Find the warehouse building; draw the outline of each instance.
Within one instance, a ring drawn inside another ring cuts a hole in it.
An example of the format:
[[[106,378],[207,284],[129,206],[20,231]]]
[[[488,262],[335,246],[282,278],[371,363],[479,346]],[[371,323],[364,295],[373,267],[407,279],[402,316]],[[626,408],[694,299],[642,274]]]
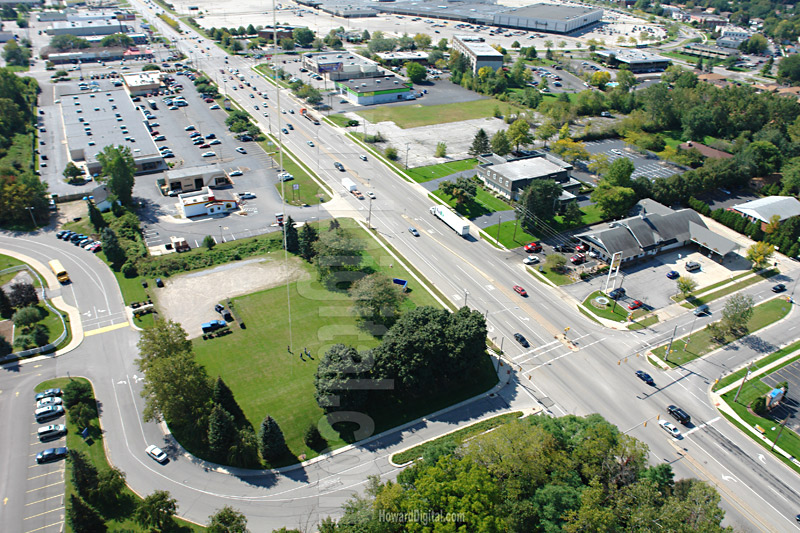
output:
[[[63,35],[85,36],[102,35],[110,35],[116,33],[126,33],[131,31],[129,27],[118,20],[102,18],[103,19],[93,19],[74,21],[55,21],[46,31],[50,36]]]
[[[503,54],[484,42],[483,38],[470,35],[458,35],[453,37],[452,42],[452,46],[453,50],[460,52],[470,63],[473,73],[477,73],[482,67],[488,67],[495,71],[503,66]]]
[[[596,53],[610,68],[619,68],[620,65],[626,65],[633,73],[652,72],[663,71],[672,63],[671,59],[653,53],[640,50],[617,49],[615,50],[607,50],[597,51]]]
[[[97,155],[105,146],[123,146],[130,149],[136,166],[137,174],[162,171],[168,169],[144,123],[144,117],[134,106],[128,94],[122,90],[111,90],[92,93],[65,94],[61,96],[61,112],[66,135],[69,158],[80,166],[84,166],[90,175],[99,174],[102,165],[97,159]]]
[[[401,101],[415,98],[411,91],[411,84],[393,76],[387,76],[380,78],[356,79],[339,81],[335,82],[336,87],[341,96],[354,104],[363,105],[371,105]]]
[[[218,164],[211,164],[200,166],[179,168],[165,172],[163,182],[159,179],[159,184],[164,194],[168,194],[173,191],[187,192],[209,188],[223,187],[232,184],[224,168]]]
[[[511,28],[562,34],[567,34],[600,22],[604,10],[591,7],[558,5],[554,4],[536,4],[501,12],[495,15],[493,21],[494,25]]]

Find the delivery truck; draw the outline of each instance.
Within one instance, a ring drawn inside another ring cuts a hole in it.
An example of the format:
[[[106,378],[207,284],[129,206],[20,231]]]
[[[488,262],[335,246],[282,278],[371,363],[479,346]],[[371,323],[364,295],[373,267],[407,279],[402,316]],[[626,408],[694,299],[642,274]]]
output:
[[[363,199],[364,198],[362,194],[359,190],[355,182],[349,178],[345,178],[342,180],[342,184],[345,189],[359,199]]]
[[[430,208],[430,212],[435,216],[444,222],[463,238],[469,235],[469,225],[467,222],[454,212],[442,206],[438,205]]]

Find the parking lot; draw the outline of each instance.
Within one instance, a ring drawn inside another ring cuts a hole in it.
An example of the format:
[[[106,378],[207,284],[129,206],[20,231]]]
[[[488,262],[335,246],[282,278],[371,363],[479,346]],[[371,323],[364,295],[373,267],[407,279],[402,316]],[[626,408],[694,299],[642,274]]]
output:
[[[779,407],[775,408],[771,413],[771,417],[776,421],[786,419],[786,424],[787,428],[795,432],[800,431],[800,418],[796,417],[800,404],[792,397],[796,396],[796,391],[800,390],[800,361],[796,361],[780,369],[761,378],[762,382],[774,388],[780,383],[786,381],[788,385],[786,394]]]
[[[660,177],[662,178],[685,172],[681,168],[664,161],[659,160],[656,156],[647,157],[629,148],[624,141],[619,140],[605,139],[607,140],[591,141],[585,143],[587,151],[592,155],[599,154],[604,154],[608,159],[609,163],[621,157],[626,157],[630,159],[634,166],[632,178],[636,178],[640,176],[644,176],[652,180]]]
[[[51,421],[37,423],[31,416],[30,435],[30,450],[26,486],[18,488],[23,494],[25,504],[23,512],[25,531],[63,531],[64,501],[64,487],[65,459],[59,459],[41,464],[37,463],[36,457],[38,453],[50,448],[57,448],[66,446],[66,436],[43,442],[38,439],[37,429],[42,426],[52,424],[65,424],[64,416]]]

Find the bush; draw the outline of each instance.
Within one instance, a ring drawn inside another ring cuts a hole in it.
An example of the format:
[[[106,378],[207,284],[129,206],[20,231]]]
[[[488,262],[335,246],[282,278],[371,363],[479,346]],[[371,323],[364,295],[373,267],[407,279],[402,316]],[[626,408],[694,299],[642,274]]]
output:
[[[216,244],[216,243],[215,239],[210,235],[206,235],[203,241],[202,245],[208,249],[208,250],[212,250]]]
[[[138,273],[135,263],[131,262],[132,261],[127,261],[122,267],[121,272],[125,278],[132,278],[137,277]]]
[[[766,401],[763,396],[759,396],[751,403],[751,407],[752,411],[759,415],[763,414],[766,410]]]
[[[389,146],[385,148],[384,153],[387,158],[392,161],[396,161],[398,158],[398,154],[397,149],[391,146]]]

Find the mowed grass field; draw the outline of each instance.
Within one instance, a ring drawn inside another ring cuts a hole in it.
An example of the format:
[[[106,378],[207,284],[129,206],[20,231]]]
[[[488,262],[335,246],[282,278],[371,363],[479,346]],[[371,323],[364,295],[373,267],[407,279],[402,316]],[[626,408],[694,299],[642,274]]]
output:
[[[495,109],[499,107],[502,113],[506,113],[509,109],[520,111],[517,107],[511,104],[494,99],[482,99],[473,101],[429,106],[422,104],[418,104],[398,106],[383,106],[372,109],[359,110],[357,113],[364,118],[374,124],[378,122],[390,121],[402,128],[409,128],[475,119],[493,117]]]
[[[319,455],[303,443],[302,436],[309,424],[318,424],[331,449],[347,444],[327,423],[314,397],[314,377],[319,360],[332,344],[342,343],[362,350],[377,346],[381,340],[360,327],[351,310],[351,301],[345,293],[331,292],[316,280],[316,272],[313,266],[306,264],[312,279],[282,286],[235,298],[232,307],[245,323],[246,330],[234,326],[232,335],[205,341],[200,338],[194,340],[194,348],[198,362],[205,366],[210,377],[221,376],[233,391],[237,401],[256,431],[267,413],[277,421],[284,433],[288,446],[295,456],[305,455],[307,459]],[[362,230],[350,228],[354,235],[362,237],[367,248],[363,255],[363,265],[392,277],[409,280],[409,299],[405,305],[406,309],[424,305],[439,306],[431,295],[412,280],[406,270],[400,267],[392,257]],[[299,356],[307,348],[314,359]],[[351,226],[345,221],[339,221],[344,226]]]

